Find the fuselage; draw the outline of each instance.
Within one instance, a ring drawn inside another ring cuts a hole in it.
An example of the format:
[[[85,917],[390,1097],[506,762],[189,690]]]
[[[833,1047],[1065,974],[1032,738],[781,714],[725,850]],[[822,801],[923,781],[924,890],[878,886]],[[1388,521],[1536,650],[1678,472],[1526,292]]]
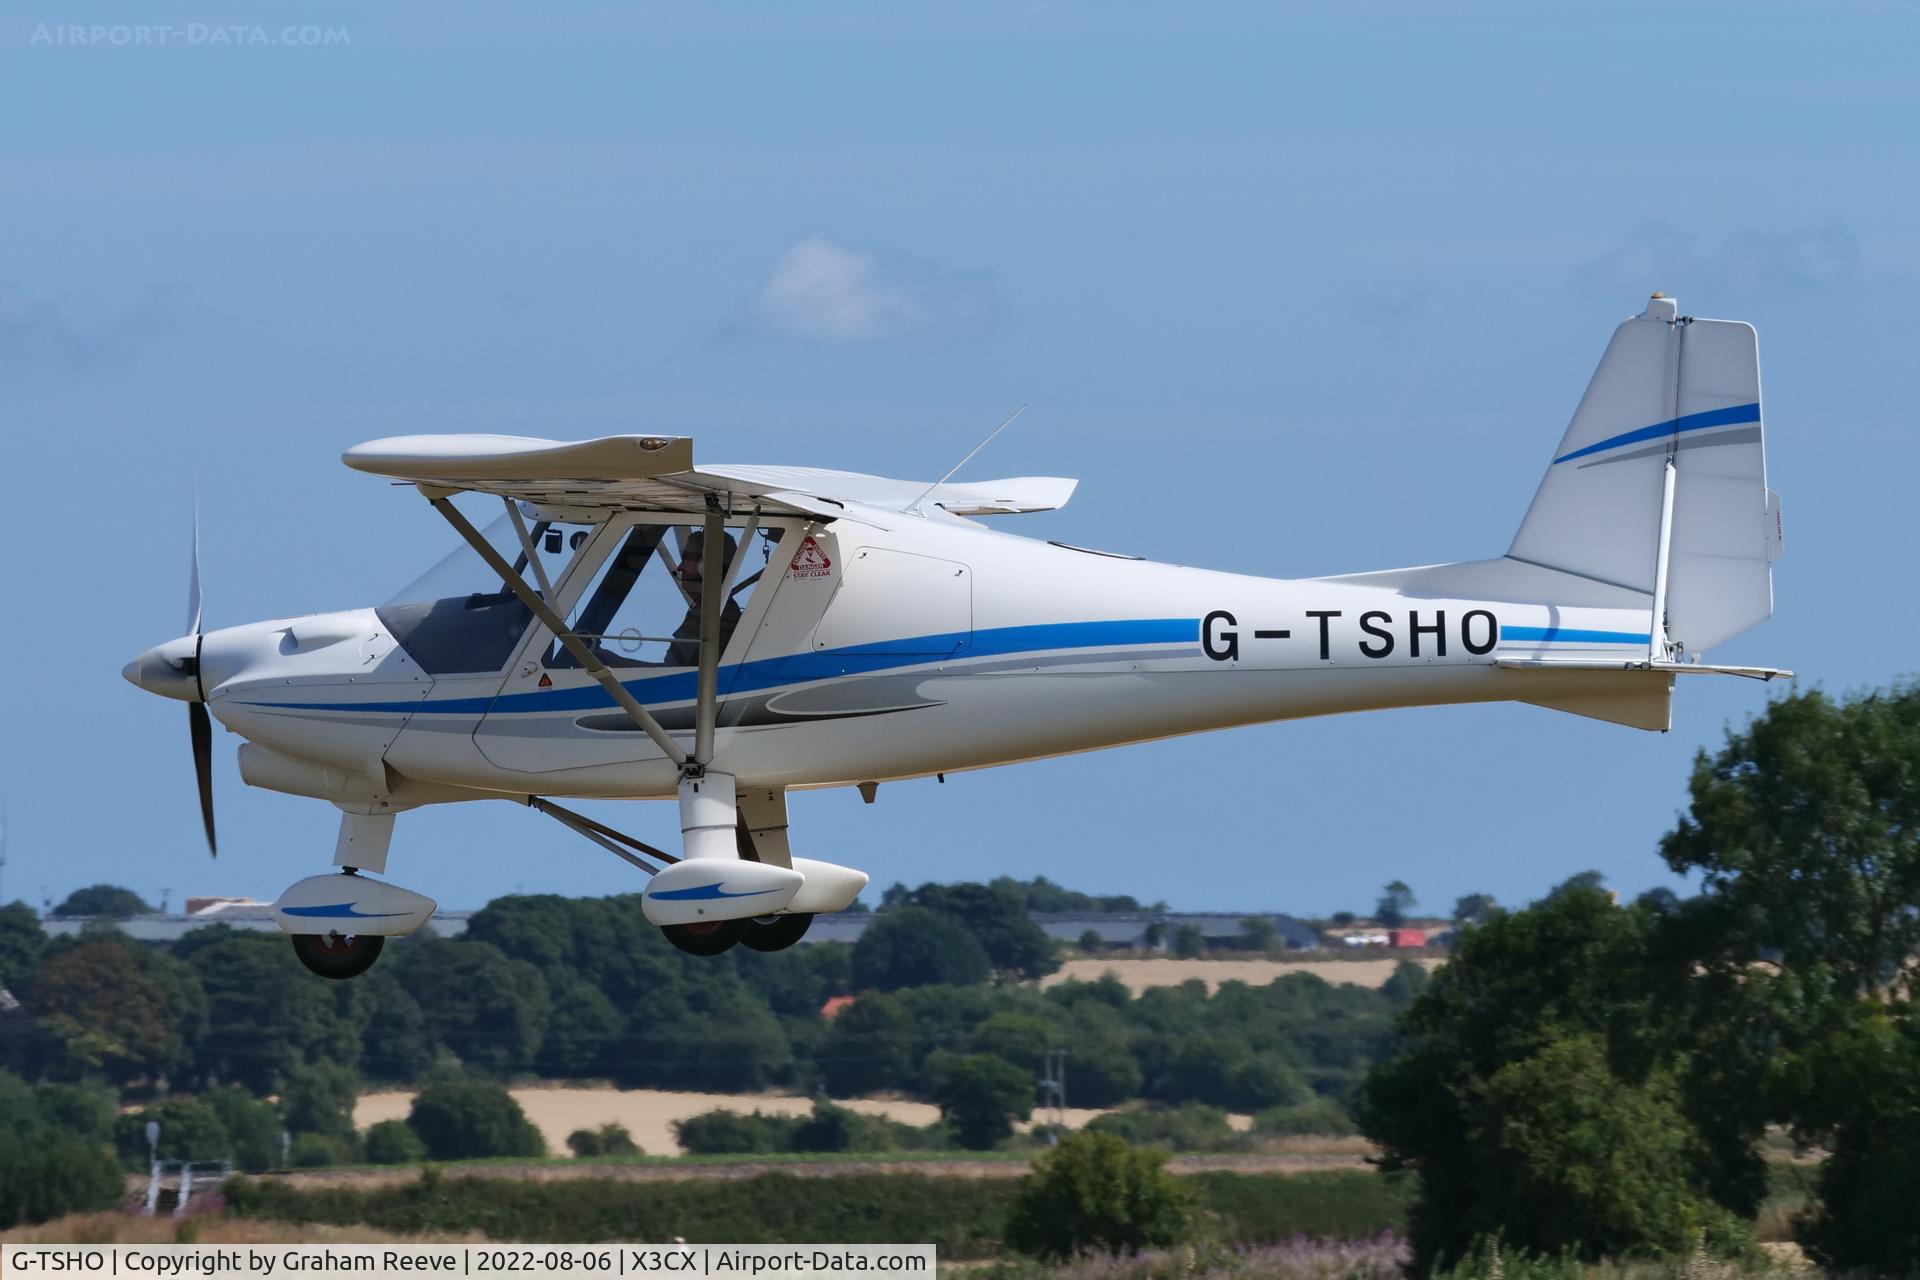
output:
[[[1023,538],[944,514],[861,513],[836,521],[768,520],[779,541],[748,550],[761,575],[732,629],[720,665],[715,767],[757,786],[839,786],[962,770],[1266,721],[1410,705],[1519,700],[1563,705],[1622,695],[1619,673],[1536,672],[1495,666],[1500,657],[1644,657],[1650,639],[1648,595],[1506,560],[1303,580],[1277,580],[1170,565]],[[392,808],[489,795],[673,797],[678,769],[578,666],[566,663],[537,619],[490,618],[497,596],[475,594],[468,601],[336,612],[207,632],[199,672],[212,715],[250,742],[240,761],[248,782],[354,805],[375,796]],[[578,612],[644,517],[619,516],[585,529],[548,586],[561,613]],[[619,666],[620,682],[678,738],[691,742],[695,673],[668,653]],[[1636,696],[1664,699],[1668,678],[1649,675]],[[1655,711],[1602,716],[1640,724]]]

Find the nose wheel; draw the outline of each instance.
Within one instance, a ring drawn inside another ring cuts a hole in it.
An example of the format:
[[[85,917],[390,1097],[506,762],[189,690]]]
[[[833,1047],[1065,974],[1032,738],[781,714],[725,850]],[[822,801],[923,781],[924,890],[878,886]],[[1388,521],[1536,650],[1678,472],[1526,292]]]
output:
[[[358,976],[371,967],[381,954],[386,939],[382,936],[346,936],[336,933],[322,934],[298,934],[290,936],[294,953],[308,971],[327,979],[342,980]]]

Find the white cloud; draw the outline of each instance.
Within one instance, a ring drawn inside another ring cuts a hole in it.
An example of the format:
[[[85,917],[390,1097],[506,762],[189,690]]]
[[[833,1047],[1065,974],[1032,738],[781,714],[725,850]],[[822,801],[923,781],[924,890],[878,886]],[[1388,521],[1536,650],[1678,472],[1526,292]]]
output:
[[[903,254],[856,251],[816,236],[801,240],[782,253],[764,284],[743,310],[738,327],[759,336],[792,341],[856,343],[918,338],[977,337],[992,327],[1000,309],[987,272],[948,272]]]
[[[1715,294],[1736,291],[1744,293],[1816,294],[1853,288],[1861,279],[1862,253],[1856,237],[1843,227],[1806,228],[1782,232],[1740,228],[1710,237],[1657,221],[1639,227],[1612,248],[1586,264],[1579,275],[1583,284],[1618,291],[1661,288],[1671,293]]]
[[[0,279],[0,371],[14,372],[88,369],[121,362],[137,347],[176,328],[177,318],[165,297],[153,292],[131,307],[101,313],[86,321],[75,320],[59,307],[33,297],[12,280]]]

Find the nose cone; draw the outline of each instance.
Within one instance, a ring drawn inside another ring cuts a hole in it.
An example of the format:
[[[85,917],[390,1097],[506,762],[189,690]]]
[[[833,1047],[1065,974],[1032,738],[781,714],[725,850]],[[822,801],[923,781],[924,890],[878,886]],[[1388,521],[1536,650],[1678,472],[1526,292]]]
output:
[[[187,702],[201,701],[197,656],[198,638],[186,635],[148,650],[123,668],[123,677],[136,686],[150,693]]]

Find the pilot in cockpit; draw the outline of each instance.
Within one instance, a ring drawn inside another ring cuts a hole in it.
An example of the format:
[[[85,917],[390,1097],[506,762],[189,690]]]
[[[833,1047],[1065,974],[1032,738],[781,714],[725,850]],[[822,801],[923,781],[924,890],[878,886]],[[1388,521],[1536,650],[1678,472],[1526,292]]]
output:
[[[703,574],[704,530],[695,529],[687,537],[676,574],[688,604],[687,614],[674,633],[674,638],[667,651],[666,664],[670,666],[697,666],[704,580]],[[730,594],[722,609],[719,628],[719,649],[723,654],[742,615],[741,607]],[[736,540],[730,533],[724,536],[724,550],[720,571],[723,581],[736,550]]]

